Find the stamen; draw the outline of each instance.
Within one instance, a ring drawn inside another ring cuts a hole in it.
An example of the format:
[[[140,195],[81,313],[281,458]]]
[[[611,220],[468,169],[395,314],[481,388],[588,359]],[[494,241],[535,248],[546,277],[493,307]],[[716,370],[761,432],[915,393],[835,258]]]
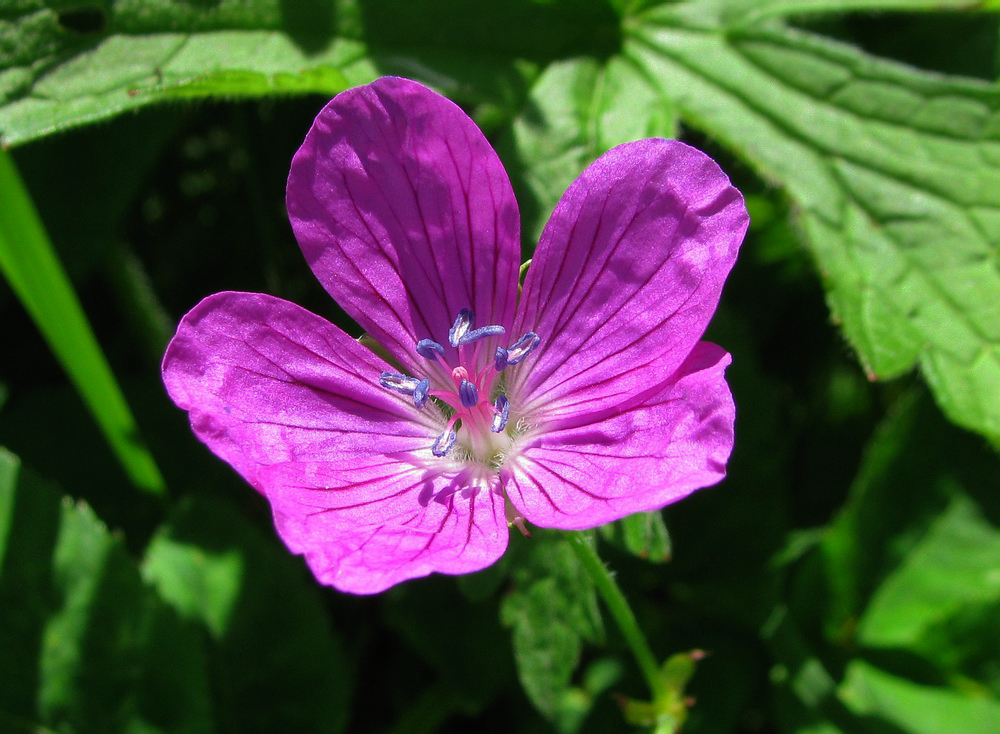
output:
[[[474,315],[472,311],[468,309],[461,309],[453,325],[449,331],[449,342],[453,347],[457,347],[462,342],[461,340],[472,327],[474,320]]]
[[[520,362],[537,347],[540,342],[540,338],[535,332],[527,332],[510,347],[506,352],[506,365],[511,366],[515,365]]]
[[[486,337],[505,334],[505,328],[499,325],[487,325],[473,330],[474,314],[470,309],[462,309],[459,313],[453,326],[449,331],[449,342],[455,347],[472,343]]]
[[[493,324],[475,328],[475,317],[471,308],[460,309],[448,335],[448,343],[458,351],[446,357],[446,346],[429,338],[416,341],[416,351],[421,357],[435,362],[444,371],[440,376],[450,375],[451,387],[440,386],[431,394],[431,378],[411,377],[395,372],[382,372],[379,381],[383,387],[411,396],[417,409],[424,408],[432,396],[450,415],[442,431],[433,441],[431,449],[434,456],[443,457],[449,454],[457,443],[459,429],[469,434],[463,438],[462,457],[474,459],[498,467],[494,441],[485,432],[488,423],[490,433],[499,434],[506,432],[511,416],[511,406],[506,396],[501,393],[489,404],[489,395],[495,394],[498,380],[502,391],[504,382],[495,373],[520,363],[539,345],[541,338],[534,332],[528,331],[510,346],[494,346],[493,365],[487,359],[480,361],[484,338],[505,335],[504,326]],[[508,520],[525,532],[523,518],[508,516]]]
[[[410,377],[394,372],[385,371],[380,374],[379,382],[381,386],[408,395],[413,395],[421,381],[416,378]]]
[[[451,449],[454,445],[457,439],[457,435],[454,430],[448,429],[440,434],[435,440],[432,446],[432,452],[435,457],[444,457]]]
[[[491,428],[491,432],[496,433],[502,432],[506,427],[509,417],[510,406],[509,402],[505,396],[499,395],[494,404],[494,409],[496,413],[493,418]]]
[[[418,409],[422,409],[428,400],[429,394],[430,381],[427,377],[419,381],[413,392],[414,404]]]
[[[459,395],[463,406],[467,408],[473,408],[479,401],[478,391],[475,385],[466,379],[463,379],[459,386]]]
[[[386,371],[381,373],[379,380],[381,386],[413,397],[415,407],[419,409],[423,408],[427,401],[429,396],[430,380],[426,378],[420,379],[403,375],[399,373]]]
[[[459,343],[463,345],[472,343],[486,337],[491,336],[501,335],[505,333],[504,327],[497,325],[487,325],[468,332],[461,338]]]
[[[424,358],[433,360],[438,356],[444,356],[444,347],[440,344],[430,339],[422,339],[416,343],[416,351]]]

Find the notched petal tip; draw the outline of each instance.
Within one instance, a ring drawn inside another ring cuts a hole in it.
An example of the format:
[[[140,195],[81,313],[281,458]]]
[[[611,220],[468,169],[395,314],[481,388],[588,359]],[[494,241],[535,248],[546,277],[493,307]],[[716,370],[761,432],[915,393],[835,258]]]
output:
[[[419,83],[396,77],[388,77],[338,93],[321,111],[293,159],[287,185],[286,204],[292,228],[313,272],[342,308],[385,347],[404,368],[413,369],[413,343],[428,335],[443,344],[446,327],[460,308],[475,310],[486,323],[511,323],[515,309],[520,242],[518,210],[508,176],[486,138],[467,114],[451,101]]]

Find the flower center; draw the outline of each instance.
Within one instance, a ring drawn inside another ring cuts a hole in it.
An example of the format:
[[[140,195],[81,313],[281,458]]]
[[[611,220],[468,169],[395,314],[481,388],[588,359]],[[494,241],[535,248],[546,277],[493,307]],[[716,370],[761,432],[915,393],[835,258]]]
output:
[[[445,347],[430,339],[422,339],[416,343],[416,352],[436,366],[431,370],[434,381],[429,377],[413,377],[394,372],[382,372],[379,381],[382,386],[412,397],[415,406],[421,410],[430,398],[434,398],[449,417],[444,429],[434,440],[431,449],[435,456],[444,457],[458,444],[466,449],[472,458],[489,463],[504,450],[505,444],[501,439],[507,429],[511,407],[504,393],[503,371],[521,362],[540,343],[540,337],[533,332],[526,333],[508,348],[496,347],[493,359],[480,368],[480,349],[486,337],[501,336],[506,332],[502,326],[490,325],[474,328],[474,315],[470,309],[461,309],[449,333],[449,342],[455,349],[456,366],[447,361]]]

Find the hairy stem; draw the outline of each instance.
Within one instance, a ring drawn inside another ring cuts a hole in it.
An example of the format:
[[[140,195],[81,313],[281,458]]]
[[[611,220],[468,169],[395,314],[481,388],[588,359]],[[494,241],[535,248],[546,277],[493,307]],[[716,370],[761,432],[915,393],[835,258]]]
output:
[[[569,532],[570,542],[577,556],[590,576],[607,607],[623,635],[653,695],[653,700],[661,700],[667,696],[668,691],[660,672],[660,668],[627,600],[615,581],[613,576],[598,555],[592,541],[586,534],[578,532]]]

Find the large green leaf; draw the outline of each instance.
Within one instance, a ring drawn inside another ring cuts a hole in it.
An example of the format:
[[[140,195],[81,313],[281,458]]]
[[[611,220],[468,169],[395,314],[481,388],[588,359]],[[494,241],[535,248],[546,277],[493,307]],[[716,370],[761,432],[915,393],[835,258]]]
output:
[[[340,640],[330,628],[316,585],[299,560],[284,551],[276,541],[266,539],[230,506],[216,500],[198,499],[183,503],[170,523],[152,539],[143,567],[143,575],[181,615],[202,625],[214,641],[211,681],[216,694],[220,730],[245,733],[285,731],[329,733],[343,731],[347,720],[347,703],[350,693],[349,676]]]
[[[139,3],[120,1],[79,6],[53,0],[26,0],[0,11],[0,36],[4,53],[0,58],[0,140],[7,147],[71,126],[94,121],[151,103],[179,96],[257,96],[296,92],[335,93],[354,83],[370,80],[375,74],[365,57],[364,45],[347,37],[358,35],[354,19],[338,12],[333,3],[283,3],[273,0],[253,3],[225,0],[215,3],[179,3],[163,0]]]
[[[787,609],[775,614],[764,630],[781,674],[774,677],[780,715],[806,728],[828,721],[849,732],[989,731],[986,724],[1000,705],[1000,678],[997,674],[1000,596],[1000,528],[996,523],[1000,513],[1000,462],[981,440],[947,423],[924,390],[916,390],[900,398],[871,441],[841,516],[821,533],[811,533],[812,542],[792,557]]]
[[[686,2],[661,5],[628,20],[624,55],[678,105],[682,119],[725,141],[772,180],[784,186],[800,210],[803,227],[827,287],[829,304],[872,379],[892,378],[918,365],[945,412],[956,422],[1000,441],[1000,273],[995,266],[1000,238],[1000,187],[995,186],[1000,162],[1000,92],[992,85],[925,73],[867,55],[856,49],[774,23],[726,25],[727,3]]]
[[[196,627],[185,622],[144,584],[119,538],[110,533],[86,505],[71,501],[22,471],[16,458],[0,448],[0,680],[0,727],[3,731],[156,732],[208,733],[213,730],[202,639]]]
[[[727,24],[732,24],[753,22],[770,17],[826,12],[879,11],[940,11],[949,9],[966,10],[971,8],[982,9],[1000,7],[996,0],[982,0],[978,2],[966,0],[720,0],[723,7],[723,17]]]
[[[824,536],[821,548],[830,591],[822,612],[830,639],[841,644],[860,645],[881,656],[903,651],[937,670],[942,679],[965,681],[964,686],[989,690],[1000,697],[1000,680],[995,663],[1000,651],[1000,617],[996,614],[1000,606],[1000,528],[995,524],[1000,502],[995,490],[1000,484],[1000,462],[974,438],[946,423],[928,398],[916,394],[901,401],[874,438],[843,513]]]
[[[395,73],[422,79],[455,96],[510,102],[521,84],[516,58],[547,59],[583,49],[613,48],[618,36],[617,17],[604,0],[512,0],[498,4],[470,4],[464,0],[444,0],[430,5],[399,0],[371,0],[331,2],[288,2],[280,0],[197,2],[111,0],[84,6],[52,0],[22,0],[0,11],[0,144],[12,146],[70,127],[99,120],[154,102],[193,97],[251,97],[310,92],[331,95],[347,87],[372,80],[381,73]]]

